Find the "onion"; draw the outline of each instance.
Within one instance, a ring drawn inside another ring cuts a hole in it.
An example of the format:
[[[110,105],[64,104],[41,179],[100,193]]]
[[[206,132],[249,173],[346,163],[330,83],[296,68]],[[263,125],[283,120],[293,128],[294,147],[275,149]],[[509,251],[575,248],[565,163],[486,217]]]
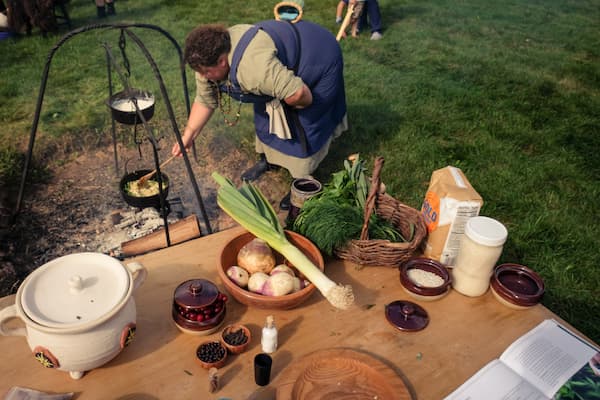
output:
[[[237,258],[237,262],[239,266],[245,269],[248,273],[252,274],[258,272],[262,272],[266,274],[269,274],[276,264],[274,255],[268,244],[263,240],[255,237],[254,239],[242,247],[238,253]]]
[[[270,276],[262,288],[262,294],[270,296],[282,296],[287,294],[291,292],[294,288],[294,277],[286,273],[281,272]]]
[[[244,288],[248,285],[249,275],[247,271],[243,268],[238,266],[232,266],[227,269],[226,273],[229,278],[237,285]]]
[[[262,272],[256,272],[251,275],[250,276],[248,283],[248,289],[252,292],[257,293],[261,293],[262,295],[263,287],[268,279],[269,279],[269,275],[266,274]]]

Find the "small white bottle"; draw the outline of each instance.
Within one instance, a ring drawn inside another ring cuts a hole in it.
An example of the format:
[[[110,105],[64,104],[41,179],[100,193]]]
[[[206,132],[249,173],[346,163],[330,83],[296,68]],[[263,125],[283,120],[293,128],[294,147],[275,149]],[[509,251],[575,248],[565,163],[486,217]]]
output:
[[[265,353],[273,353],[277,348],[278,343],[277,339],[278,333],[276,328],[274,322],[273,316],[267,316],[265,325],[262,330],[262,335],[261,339],[262,351]]]

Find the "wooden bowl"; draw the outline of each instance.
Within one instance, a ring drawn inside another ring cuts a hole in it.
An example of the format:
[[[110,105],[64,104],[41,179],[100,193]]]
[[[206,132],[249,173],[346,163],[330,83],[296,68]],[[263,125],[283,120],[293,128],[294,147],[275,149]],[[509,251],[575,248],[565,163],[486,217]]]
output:
[[[245,351],[248,347],[251,340],[251,332],[246,326],[238,324],[233,324],[225,327],[221,333],[221,342],[231,354],[239,354]],[[231,335],[235,335],[241,331],[245,337],[245,341],[237,344],[231,342]]]
[[[197,347],[195,357],[198,362],[202,367],[206,369],[215,368],[221,368],[225,363],[227,356],[227,350],[220,341],[211,340],[202,343]],[[212,347],[214,351],[215,350],[219,352],[220,357],[214,360],[202,359],[201,356],[201,352],[208,347]]]
[[[240,287],[229,278],[226,274],[226,270],[230,267],[237,264],[237,254],[244,245],[256,237],[248,231],[235,237],[225,245],[221,253],[218,271],[219,276],[228,293],[239,302],[246,305],[262,309],[272,309],[279,310],[295,308],[307,300],[313,293],[316,289],[313,283],[296,292],[281,296],[268,296],[254,293]],[[319,249],[310,240],[303,236],[292,231],[286,231],[286,235],[289,241],[296,246],[322,271],[324,270],[324,261]],[[276,264],[283,264],[285,263],[298,272],[290,263],[286,263],[283,257],[275,251]],[[299,273],[296,274],[302,279],[304,277]]]

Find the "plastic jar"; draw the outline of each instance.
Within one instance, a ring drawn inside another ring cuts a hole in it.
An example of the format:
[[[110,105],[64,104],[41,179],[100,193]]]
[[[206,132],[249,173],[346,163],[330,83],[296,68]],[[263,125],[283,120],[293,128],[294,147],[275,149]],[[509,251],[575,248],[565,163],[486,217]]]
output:
[[[496,263],[501,255],[508,232],[504,225],[494,219],[483,216],[477,216],[469,219],[466,224],[455,265],[452,272],[452,285],[454,289],[465,295],[473,297],[483,295],[489,287],[491,276]]]

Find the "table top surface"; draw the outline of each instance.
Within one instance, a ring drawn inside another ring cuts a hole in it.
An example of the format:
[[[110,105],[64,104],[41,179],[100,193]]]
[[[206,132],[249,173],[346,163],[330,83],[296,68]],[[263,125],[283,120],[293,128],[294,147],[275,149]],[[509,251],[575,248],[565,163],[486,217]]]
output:
[[[351,309],[342,311],[334,308],[316,291],[301,307],[284,311],[255,309],[241,304],[230,296],[224,324],[243,323],[251,329],[252,340],[246,353],[229,356],[224,367],[219,370],[219,391],[209,393],[208,372],[195,361],[195,351],[199,344],[208,339],[218,339],[219,331],[207,336],[198,336],[182,333],[172,322],[171,311],[174,289],[185,280],[196,278],[210,279],[222,291],[226,291],[216,273],[221,250],[230,239],[242,232],[242,228],[233,228],[125,261],[138,261],[146,267],[148,275],[144,283],[134,293],[137,309],[137,329],[135,340],[110,362],[87,373],[79,380],[72,380],[67,372],[44,368],[34,358],[23,336],[0,337],[0,350],[6,361],[0,368],[0,395],[4,395],[12,385],[53,393],[76,392],[76,399],[221,399],[274,399],[276,390],[285,384],[282,380],[297,361],[314,351],[334,349],[358,351],[371,357],[397,374],[407,387],[412,398],[421,400],[440,399],[451,392],[492,359],[497,358],[510,343],[545,319],[554,318],[565,323],[541,304],[525,310],[514,310],[499,303],[489,291],[481,297],[469,298],[451,290],[447,296],[435,301],[423,302],[412,299],[401,287],[397,269],[388,267],[358,267],[350,262],[327,258],[325,273],[336,282],[352,285],[357,302]],[[254,383],[253,357],[261,351],[260,339],[262,326],[268,314],[273,316],[279,331],[279,346],[273,357],[271,383],[263,388]],[[422,306],[431,320],[425,329],[415,332],[401,332],[385,319],[385,305],[397,300],[410,300]],[[15,303],[14,295],[0,299],[0,309]],[[21,320],[12,320],[12,324],[20,324]]]

